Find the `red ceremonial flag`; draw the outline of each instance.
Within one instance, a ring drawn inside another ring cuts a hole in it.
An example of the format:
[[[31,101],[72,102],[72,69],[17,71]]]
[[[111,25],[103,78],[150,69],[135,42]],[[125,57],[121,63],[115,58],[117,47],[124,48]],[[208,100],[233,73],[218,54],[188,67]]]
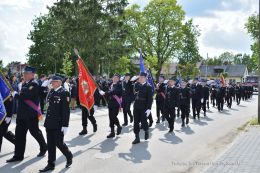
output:
[[[94,103],[94,94],[97,87],[95,82],[81,58],[78,58],[77,62],[78,66],[79,74],[79,89],[78,87],[79,94],[79,99],[81,106],[82,106],[89,110],[93,107]]]

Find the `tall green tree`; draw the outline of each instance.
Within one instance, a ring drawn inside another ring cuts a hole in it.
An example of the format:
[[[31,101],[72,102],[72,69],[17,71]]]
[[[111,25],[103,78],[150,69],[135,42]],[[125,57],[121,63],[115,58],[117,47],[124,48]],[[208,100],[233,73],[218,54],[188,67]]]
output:
[[[71,54],[70,52],[66,52],[65,54],[64,52],[64,58],[63,60],[61,72],[64,72],[62,73],[68,76],[71,76],[72,74],[73,67],[72,65]]]
[[[222,63],[223,64],[227,65],[228,64],[232,64],[233,61],[234,63],[234,57],[235,57],[233,53],[229,52],[226,52],[222,53],[219,57],[219,58]]]
[[[115,67],[113,72],[116,73],[118,73],[124,75],[125,73],[129,73],[130,72],[131,62],[131,61],[128,57],[124,56],[120,58],[119,58],[117,62],[115,63]]]
[[[160,74],[163,64],[170,59],[174,59],[177,53],[181,48],[181,41],[183,37],[183,26],[185,14],[181,6],[177,4],[177,0],[151,0],[147,6],[143,10],[137,5],[133,5],[125,11],[125,22],[127,23],[129,32],[127,44],[137,53],[141,47],[144,55],[144,60],[147,56],[156,57],[158,60],[156,65],[154,68],[157,79]]]
[[[209,58],[205,61],[204,62],[205,64],[210,65],[222,65],[222,61],[217,57],[212,57],[214,58]]]
[[[60,25],[59,27],[58,21],[48,15],[44,15],[37,18],[33,20],[32,24],[34,29],[29,33],[28,39],[32,41],[34,43],[30,46],[28,56],[28,63],[33,66],[37,67],[37,73],[41,74],[52,73],[60,72],[60,70],[59,70],[62,66],[62,61],[63,53],[64,53],[61,47],[58,43],[60,35],[56,32],[59,31]]]
[[[246,28],[248,33],[251,37],[253,41],[253,44],[251,46],[252,53],[251,60],[253,64],[252,67],[252,71],[257,71],[259,67],[258,67],[259,49],[259,40],[258,42],[259,34],[259,14],[254,14],[249,17],[247,23],[246,21],[245,28]]]
[[[202,59],[201,55],[199,53],[198,43],[198,39],[197,39],[200,35],[200,33],[197,27],[197,26],[194,25],[192,20],[186,21],[183,27],[183,33],[184,35],[182,41],[182,46],[180,51],[178,54],[178,56],[179,64],[184,65],[188,63],[196,64],[196,63],[201,61]]]
[[[74,67],[76,63],[76,57],[73,53],[73,49],[74,47],[78,48],[82,57],[91,71],[98,73],[99,68],[95,68],[100,65],[102,59],[109,60],[113,63],[125,54],[127,49],[124,43],[126,36],[126,29],[124,26],[122,15],[127,4],[127,0],[115,0],[111,1],[97,0],[59,0],[51,7],[49,7],[49,13],[43,16],[36,18],[33,22],[34,29],[29,34],[28,39],[32,40],[33,44],[30,48],[28,56],[29,63],[33,64],[43,71],[55,71],[52,69],[57,69],[57,72],[61,72],[63,54],[70,51],[73,64]]]
[[[199,73],[199,69],[196,67],[197,66],[191,63],[187,63],[183,65],[181,64],[178,65],[178,73],[180,74],[182,78],[193,78],[198,76],[200,72]]]

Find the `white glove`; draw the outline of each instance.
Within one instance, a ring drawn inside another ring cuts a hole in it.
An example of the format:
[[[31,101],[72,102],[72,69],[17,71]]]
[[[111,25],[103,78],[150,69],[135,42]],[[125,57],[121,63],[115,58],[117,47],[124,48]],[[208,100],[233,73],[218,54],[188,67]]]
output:
[[[19,92],[15,91],[13,93],[12,91],[12,95],[11,93],[12,97],[15,97],[16,93],[17,95],[18,93]]]
[[[132,82],[138,79],[138,77],[137,76],[133,76],[130,81],[132,81]]]
[[[145,111],[147,117],[150,115],[151,111],[149,108],[147,111],[146,109],[146,113]]]
[[[11,122],[11,118],[10,117],[6,117],[5,120],[6,124],[9,124]]]
[[[62,127],[61,132],[63,132],[64,136],[67,134],[68,128],[69,127]]]
[[[203,97],[201,100],[201,103],[203,103],[204,99],[203,101]]]
[[[99,94],[103,96],[104,94],[105,96],[105,92],[101,90],[100,89]]]
[[[50,86],[50,84],[52,80],[53,79],[48,79],[50,80],[45,80],[42,84],[41,86],[43,87],[47,87],[49,84]]]
[[[93,106],[94,109],[94,113],[97,109],[97,106],[95,104],[94,107]]]

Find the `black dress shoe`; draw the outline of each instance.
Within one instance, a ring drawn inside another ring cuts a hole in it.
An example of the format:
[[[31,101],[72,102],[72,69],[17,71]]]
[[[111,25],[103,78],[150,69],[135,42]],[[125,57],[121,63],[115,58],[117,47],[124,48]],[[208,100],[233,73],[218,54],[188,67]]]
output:
[[[111,138],[115,137],[115,133],[113,132],[111,132],[107,137],[107,138]]]
[[[149,127],[152,127],[153,123],[153,121],[150,121],[149,123]]]
[[[52,170],[56,169],[55,168],[54,166],[48,165],[46,167],[38,171],[41,172],[46,172]]]
[[[24,159],[22,158],[13,157],[10,159],[5,161],[8,163],[13,162],[23,161],[22,160]]]
[[[40,151],[40,153],[36,156],[38,157],[42,157],[46,154],[47,150],[43,150],[45,151]]]
[[[117,129],[117,135],[120,135],[122,130],[122,127],[120,125]]]
[[[94,124],[93,127],[93,132],[96,132],[97,130],[97,124]]]
[[[160,123],[160,119],[159,118],[156,122],[157,124]]]
[[[186,124],[189,124],[189,118],[186,119]]]
[[[135,139],[132,143],[132,144],[136,144],[140,143],[140,138],[135,138]]]
[[[149,137],[149,131],[147,131],[149,130],[145,131],[145,139],[146,141]]]
[[[87,130],[83,130],[78,134],[81,135],[86,135],[88,133]]]
[[[173,128],[170,128],[169,131],[169,133],[172,133],[173,132]]]
[[[127,126],[128,124],[129,123],[126,123],[122,124],[122,126]]]
[[[66,167],[67,168],[68,168],[72,165],[72,161],[73,155],[72,154],[67,158]]]

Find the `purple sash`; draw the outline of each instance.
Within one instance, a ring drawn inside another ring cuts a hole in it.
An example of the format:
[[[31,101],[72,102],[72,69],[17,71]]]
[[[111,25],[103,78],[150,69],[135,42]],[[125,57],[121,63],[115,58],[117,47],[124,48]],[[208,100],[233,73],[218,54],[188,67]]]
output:
[[[33,101],[26,99],[28,100],[24,100],[25,103],[34,110],[38,113],[38,119],[41,120],[42,118],[42,114],[40,109],[40,105],[37,106]]]
[[[113,95],[113,97],[117,102],[119,105],[119,109],[121,109],[122,99],[122,97],[118,97],[117,95]]]

